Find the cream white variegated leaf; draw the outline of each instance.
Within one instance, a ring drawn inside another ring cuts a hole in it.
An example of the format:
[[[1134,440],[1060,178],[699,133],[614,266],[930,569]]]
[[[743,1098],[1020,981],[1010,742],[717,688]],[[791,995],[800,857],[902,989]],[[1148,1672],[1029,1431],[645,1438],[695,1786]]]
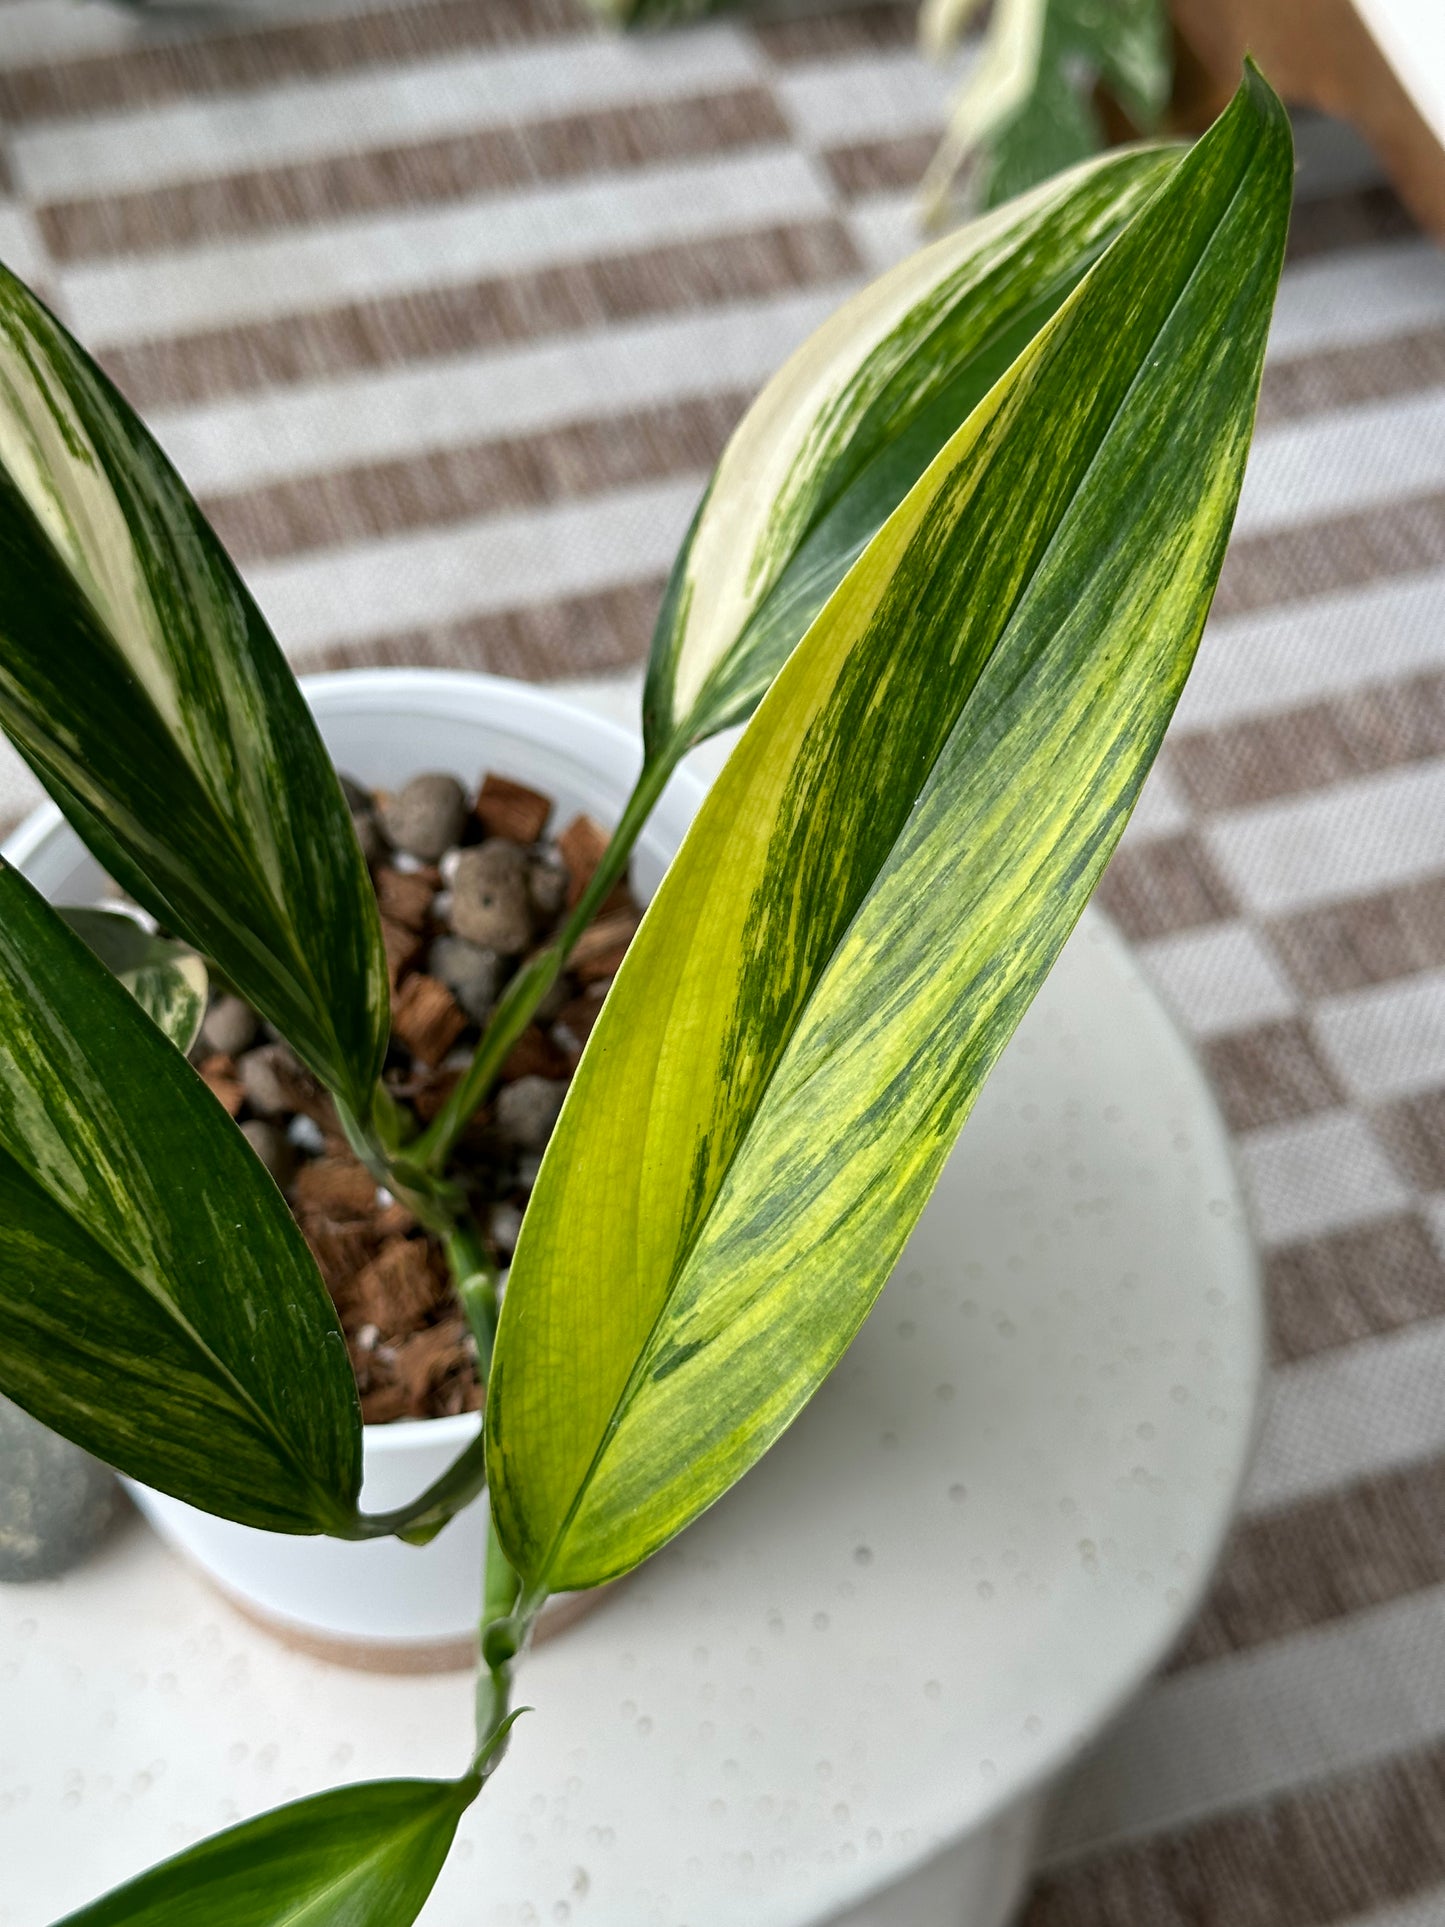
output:
[[[958,426],[1177,163],[1177,150],[1158,146],[1125,151],[1081,167],[1028,197],[923,249],[852,298],[797,351],[763,390],[728,443],[673,572],[654,640],[643,705],[649,757],[667,757],[750,713],[827,596]]]
[[[189,1052],[199,1033],[207,1005],[209,975],[203,959],[188,946],[151,934],[126,912],[101,908],[60,906],[59,915],[127,989],[154,1023],[184,1053]]]
[[[982,140],[1019,110],[1033,88],[1041,54],[1049,0],[996,0],[984,45],[953,109],[953,121],[967,125],[974,141]],[[920,17],[920,31],[931,51],[942,52],[958,29],[957,23],[944,17],[932,21],[926,13]]]
[[[388,1032],[386,973],[376,906],[338,782],[290,669],[227,556],[160,449],[112,385],[24,285],[0,268],[0,722],[108,871],[165,926],[212,960],[357,1112],[368,1107]]]
[[[919,12],[919,38],[923,49],[935,58],[940,58],[950,50],[982,10],[983,0],[924,0]]]

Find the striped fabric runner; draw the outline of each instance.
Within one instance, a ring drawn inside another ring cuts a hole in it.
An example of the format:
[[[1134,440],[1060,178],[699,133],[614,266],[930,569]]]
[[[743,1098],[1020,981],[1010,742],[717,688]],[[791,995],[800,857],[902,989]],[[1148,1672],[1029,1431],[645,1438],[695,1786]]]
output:
[[[382,661],[467,665],[538,679],[613,679],[626,705],[665,571],[704,477],[751,390],[848,290],[912,244],[909,191],[932,147],[952,81],[914,56],[910,4],[763,25],[737,20],[633,44],[592,35],[569,0],[295,0],[281,13],[141,25],[120,9],[68,0],[0,0],[0,255],[43,290],[146,414],[231,545],[299,669]],[[1171,1666],[1069,1786],[1054,1816],[1027,1927],[1422,1927],[1445,1914],[1445,260],[1414,232],[1368,157],[1338,128],[1303,123],[1301,197],[1238,531],[1195,680],[1103,895],[1206,1059],[1253,1192],[1266,1259],[1274,1366],[1269,1418],[1242,1523],[1211,1601]],[[0,819],[30,807],[35,788],[4,751]]]

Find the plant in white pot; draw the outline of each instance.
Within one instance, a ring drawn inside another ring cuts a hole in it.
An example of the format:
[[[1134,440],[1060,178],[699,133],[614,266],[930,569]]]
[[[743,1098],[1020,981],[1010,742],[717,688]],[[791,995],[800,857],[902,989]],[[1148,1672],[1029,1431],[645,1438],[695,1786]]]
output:
[[[1289,208],[1291,144],[1280,104],[1256,74],[1193,151],[1141,150],[1088,166],[925,251],[849,303],[769,385],[726,451],[674,570],[648,674],[643,769],[584,903],[511,978],[469,1062],[428,1123],[407,1114],[381,1078],[391,1030],[383,933],[344,797],[296,686],[233,569],[145,431],[55,321],[11,278],[0,284],[0,719],[104,870],[262,1015],[328,1094],[356,1157],[443,1249],[487,1385],[484,1433],[416,1500],[379,1515],[360,1508],[361,1425],[352,1365],[322,1279],[275,1182],[174,1042],[13,867],[0,867],[0,1391],[146,1485],[227,1519],[285,1534],[426,1542],[486,1489],[489,1527],[474,1756],[457,1781],[368,1783],[305,1800],[215,1837],[72,1917],[73,1922],[401,1925],[416,1916],[465,1809],[503,1757],[515,1669],[547,1598],[625,1574],[700,1514],[761,1456],[836,1363],[888,1275],[982,1083],[1081,911],[1137,796],[1196,650],[1238,495]],[[687,748],[756,710],[627,950],[574,1077],[528,1204],[504,1299],[459,1146]]]
[[[261,1532],[134,1483],[131,1492],[152,1523],[240,1607],[294,1644],[371,1670],[410,1671],[474,1663],[486,1509],[470,1507],[424,1549],[383,1538],[354,1541]],[[303,685],[327,751],[339,766],[389,794],[402,796],[420,769],[512,772],[550,800],[557,826],[614,820],[638,772],[635,736],[539,688],[474,674],[419,669],[377,669],[320,676]],[[391,1264],[418,1242],[393,1230],[398,1211],[374,1195],[337,1211],[307,1207],[316,1182],[351,1190],[366,1174],[341,1144],[322,1142],[313,1107],[296,1117],[290,1135],[322,1144],[319,1157],[285,1144],[280,1181],[316,1254],[365,1379],[362,1505],[388,1511],[411,1501],[475,1438],[481,1417],[456,1384],[455,1302],[432,1248],[423,1269],[428,1302],[405,1299],[389,1309],[374,1302]],[[39,808],[0,851],[53,904],[90,904],[105,891],[105,874],[53,804]],[[651,898],[704,791],[686,770],[671,782],[633,850],[631,884],[641,902]],[[499,1165],[494,1131],[480,1133],[491,1162],[472,1171],[475,1216],[500,1261],[511,1255],[520,1201],[517,1164],[535,1164],[534,1150]],[[263,1070],[278,1052],[257,1034],[234,1060],[200,1040],[191,1053],[199,1069],[236,1108],[244,1131],[275,1139],[281,1119],[240,1102],[253,1062]],[[586,964],[549,1032],[564,1041],[539,1088],[554,1103],[581,1024],[596,1017],[602,983]],[[421,1078],[408,1050],[393,1047],[383,1076],[392,1091],[444,1091],[455,1074],[454,1051]],[[418,1404],[451,1406],[454,1414],[373,1422],[404,1393],[411,1355]],[[388,894],[405,854],[387,848],[373,871]],[[234,999],[219,997],[201,1037],[238,1018]],[[610,913],[590,927],[589,940],[620,924],[630,928],[633,912]],[[462,942],[449,934],[420,945],[418,977],[437,949]],[[549,1610],[544,1628],[560,1627],[576,1609],[558,1601]],[[378,1388],[374,1363],[393,1354],[396,1372]],[[534,1025],[523,1042],[533,1067],[544,1032]],[[431,1396],[433,1366],[448,1370],[443,1401]],[[521,1090],[538,1091],[535,1069],[523,1066]],[[113,916],[101,919],[137,940],[136,927]],[[509,959],[475,958],[495,974]],[[424,899],[432,874],[413,869]],[[476,1031],[469,1023],[456,1042],[463,1047]],[[256,1028],[241,1012],[241,1038]]]

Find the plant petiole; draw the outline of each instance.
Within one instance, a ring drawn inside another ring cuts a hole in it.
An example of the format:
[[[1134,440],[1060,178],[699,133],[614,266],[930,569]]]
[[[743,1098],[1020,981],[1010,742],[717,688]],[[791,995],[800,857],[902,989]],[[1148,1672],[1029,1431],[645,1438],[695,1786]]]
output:
[[[394,1536],[416,1546],[428,1543],[454,1516],[475,1501],[486,1488],[485,1442],[481,1432],[435,1482],[409,1504],[378,1514],[357,1513],[346,1529],[333,1528],[333,1536],[355,1541]]]
[[[471,1063],[428,1128],[408,1148],[414,1160],[430,1172],[440,1171],[472,1116],[486,1100],[507,1057],[531,1021],[542,1000],[558,979],[572,950],[623,873],[634,846],[676,766],[685,744],[679,744],[645,763],[598,866],[558,935],[520,969],[500,997]]]
[[[455,1290],[471,1329],[477,1348],[477,1370],[483,1389],[487,1384],[497,1324],[499,1279],[497,1266],[470,1223],[458,1223],[442,1241]]]
[[[480,1664],[476,1690],[476,1749],[472,1771],[480,1773],[493,1771],[504,1753],[507,1735],[519,1712],[510,1710],[510,1697],[516,1660],[526,1648],[541,1601],[522,1600],[519,1612],[520,1581],[503,1552],[490,1508],[485,1558],[483,1610],[479,1635]]]

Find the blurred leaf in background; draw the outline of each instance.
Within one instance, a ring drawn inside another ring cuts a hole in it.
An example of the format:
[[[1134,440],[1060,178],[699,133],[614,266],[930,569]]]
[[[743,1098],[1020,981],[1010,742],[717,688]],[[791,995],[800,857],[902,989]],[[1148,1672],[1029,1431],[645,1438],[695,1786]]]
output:
[[[976,59],[955,104],[949,125],[923,181],[924,218],[940,222],[961,175],[969,174],[969,202],[992,208],[1111,144],[1097,96],[1106,95],[1138,135],[1158,130],[1174,84],[1169,0],[993,0]],[[985,13],[987,0],[921,0],[919,42],[934,59],[945,58]],[[732,0],[588,0],[594,12],[623,27],[660,27],[726,8]]]
[[[971,169],[975,200],[992,207],[1107,145],[1107,134],[1094,93],[1106,92],[1138,133],[1156,130],[1169,99],[1173,75],[1171,30],[1165,0],[995,0],[980,54],[960,94],[947,131],[924,180],[925,208],[931,217],[940,214],[962,169]],[[923,0],[919,30],[925,49],[939,58],[955,44],[979,10],[978,0]]]

